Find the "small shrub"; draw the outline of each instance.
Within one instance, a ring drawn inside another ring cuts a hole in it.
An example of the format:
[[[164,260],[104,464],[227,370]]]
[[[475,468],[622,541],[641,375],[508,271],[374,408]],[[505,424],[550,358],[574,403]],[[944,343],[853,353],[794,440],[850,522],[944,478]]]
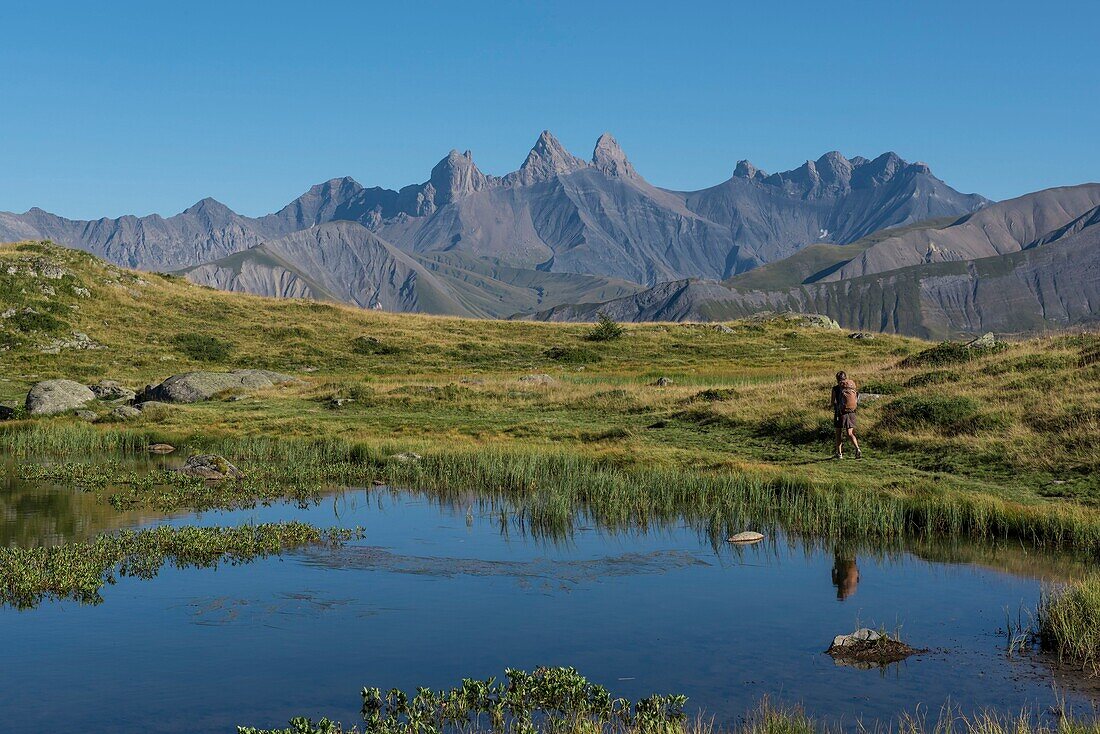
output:
[[[372,336],[359,336],[352,340],[352,351],[356,354],[365,356],[384,355],[391,355],[399,353],[401,350],[397,347],[383,342],[377,338]]]
[[[610,316],[603,312],[599,312],[597,322],[584,338],[589,341],[600,342],[610,341],[618,339],[623,336],[625,332],[624,328]]]
[[[904,386],[913,388],[931,385],[956,382],[960,379],[960,375],[954,372],[939,370],[915,375],[906,382]]]
[[[733,388],[709,388],[695,394],[691,399],[694,400],[699,400],[707,402],[719,402],[736,398],[738,394],[737,390]]]
[[[191,360],[216,363],[227,361],[232,351],[232,344],[214,336],[191,332],[178,334],[172,340],[176,347]]]
[[[972,347],[962,343],[945,341],[919,353],[905,358],[901,363],[901,367],[944,366],[965,363],[977,358],[1003,351],[1007,348],[1004,344],[998,343],[991,347]]]
[[[881,426],[900,430],[906,430],[924,427],[930,427],[947,434],[970,433],[995,428],[1003,422],[995,416],[982,415],[978,403],[970,398],[962,397],[914,396],[894,400],[885,407]]]
[[[51,314],[31,309],[24,309],[14,314],[4,323],[23,333],[35,332],[56,333],[68,328],[68,323]]]
[[[569,364],[589,364],[601,361],[601,356],[593,350],[582,347],[574,347],[556,346],[548,349],[543,353],[545,357],[560,363]]]

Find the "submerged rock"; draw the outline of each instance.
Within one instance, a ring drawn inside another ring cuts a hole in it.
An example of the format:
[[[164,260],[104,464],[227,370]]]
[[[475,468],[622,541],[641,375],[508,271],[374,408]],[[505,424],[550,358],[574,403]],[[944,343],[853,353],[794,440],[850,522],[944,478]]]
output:
[[[738,544],[750,544],[762,541],[765,536],[759,532],[751,531],[744,531],[728,537],[728,542]]]
[[[244,474],[235,466],[223,457],[212,454],[190,456],[184,466],[173,470],[183,475],[210,480],[237,479],[243,478]]]
[[[136,396],[140,402],[156,401],[170,403],[189,403],[209,400],[219,393],[229,390],[257,390],[288,383],[297,382],[297,378],[268,370],[254,369],[247,369],[228,372],[218,372],[198,371],[174,375],[155,386],[149,385]]]
[[[25,401],[26,411],[31,415],[52,415],[78,409],[95,399],[95,394],[85,386],[72,380],[62,379],[54,379],[40,382],[31,387]]]

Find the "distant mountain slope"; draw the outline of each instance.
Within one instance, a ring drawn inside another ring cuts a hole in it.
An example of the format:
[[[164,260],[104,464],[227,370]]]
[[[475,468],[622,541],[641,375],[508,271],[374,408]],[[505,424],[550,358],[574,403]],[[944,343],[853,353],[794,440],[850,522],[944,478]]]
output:
[[[542,132],[520,169],[499,178],[479,171],[469,152],[452,151],[433,168],[427,181],[395,190],[363,187],[349,177],[318,184],[279,211],[259,218],[244,217],[213,200],[204,200],[177,215],[74,221],[34,209],[24,214],[0,213],[0,240],[47,238],[89,251],[122,265],[163,270],[196,266],[326,222],[352,220],[372,230],[388,244],[417,255],[459,253],[526,270],[585,275],[650,284],[685,277],[727,278],[821,242],[848,243],[883,227],[904,225],[929,216],[968,214],[986,203],[980,196],[960,194],[935,178],[924,164],[908,164],[891,152],[870,160],[830,153],[789,172],[768,175],[742,161],[728,182],[696,192],[676,192],[655,187],[642,178],[612,136],[601,135],[588,161],[572,155],[548,132]],[[310,272],[309,277],[320,283],[325,274]]]
[[[362,307],[396,311],[483,317],[502,317],[587,298],[616,298],[636,292],[642,286],[590,276],[565,275],[518,269],[456,254],[437,254],[420,258],[397,249],[360,224],[338,220],[314,226],[204,264],[180,271],[191,281],[216,288],[276,297],[302,297],[348,302]]]
[[[183,271],[190,281],[222,289],[248,292],[266,296],[324,298],[352,303],[362,307],[398,311],[469,315],[468,311],[447,286],[410,256],[396,249],[359,224],[351,222],[331,222],[277,238],[256,248]]]
[[[913,231],[882,240],[855,257],[852,261],[824,278],[828,280],[841,280],[924,263],[963,261],[1005,254],[1024,249],[1040,238],[1100,204],[1100,184],[1088,184],[1079,186],[1052,188],[991,205],[935,232]]]
[[[1011,222],[1004,230],[988,225],[991,240],[1012,231],[1024,245],[1006,253],[968,260],[941,260],[843,279],[805,277],[797,283],[790,281],[833,259],[835,247],[811,257],[808,250],[797,256],[805,262],[760,277],[750,273],[726,282],[687,280],[663,283],[638,294],[604,303],[589,303],[548,309],[533,316],[542,320],[592,320],[601,311],[621,320],[720,320],[738,318],[764,310],[826,313],[848,328],[894,332],[933,338],[984,331],[1021,332],[1100,323],[1100,204],[1084,210],[1100,186],[1087,185],[1041,192],[993,207],[991,222]],[[865,244],[864,253],[890,242],[909,241],[916,237],[947,238],[959,226],[968,237],[975,215],[945,228],[934,223],[913,227],[900,234],[883,233]],[[1070,218],[1036,237],[1036,221],[1048,225],[1060,216]],[[1034,213],[1022,220],[1020,212]]]

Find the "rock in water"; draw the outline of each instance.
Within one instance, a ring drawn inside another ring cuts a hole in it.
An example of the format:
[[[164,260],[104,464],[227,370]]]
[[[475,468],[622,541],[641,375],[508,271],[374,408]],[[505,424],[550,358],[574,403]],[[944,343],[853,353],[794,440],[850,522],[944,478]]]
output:
[[[743,531],[728,538],[728,542],[738,544],[750,544],[762,541],[764,539],[764,535],[758,532],[752,531]]]
[[[882,634],[874,630],[867,628],[862,628],[851,634],[841,635],[837,635],[834,639],[830,649],[854,645],[861,642],[873,642],[883,638]]]
[[[175,447],[166,443],[156,443],[148,445],[147,449],[148,452],[158,454],[167,454],[175,451]]]
[[[190,456],[184,466],[174,470],[178,473],[188,476],[211,480],[236,479],[243,478],[244,473],[223,457],[211,454]]]
[[[40,382],[31,387],[24,404],[29,415],[51,415],[81,408],[96,397],[92,391],[83,385],[71,380],[59,379]]]
[[[137,397],[138,402],[156,401],[170,403],[190,403],[208,400],[223,391],[236,389],[257,390],[297,381],[294,377],[267,370],[247,369],[228,372],[214,372],[198,371],[171,376],[158,385],[146,387]]]

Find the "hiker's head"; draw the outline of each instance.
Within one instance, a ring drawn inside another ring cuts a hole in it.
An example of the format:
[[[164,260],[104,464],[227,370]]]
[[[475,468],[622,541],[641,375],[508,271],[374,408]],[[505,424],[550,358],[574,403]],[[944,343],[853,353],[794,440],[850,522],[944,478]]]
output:
[[[840,370],[836,375],[836,379],[838,383],[844,382],[847,378],[846,372]]]

